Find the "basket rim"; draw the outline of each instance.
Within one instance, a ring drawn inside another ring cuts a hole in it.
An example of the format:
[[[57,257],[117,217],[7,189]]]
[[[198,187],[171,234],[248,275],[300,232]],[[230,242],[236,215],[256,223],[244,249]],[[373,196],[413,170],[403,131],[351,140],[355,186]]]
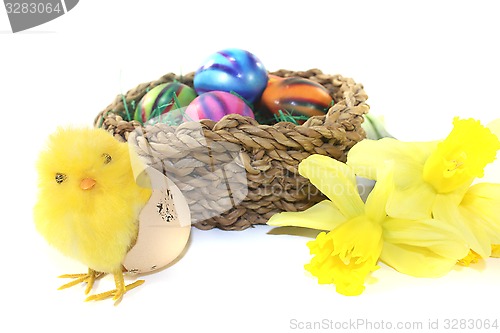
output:
[[[362,84],[356,83],[353,79],[345,77],[339,74],[325,74],[319,69],[313,68],[308,70],[296,71],[281,69],[274,71],[268,71],[268,74],[279,76],[284,78],[291,77],[298,77],[307,78],[317,82],[324,86],[323,82],[329,82],[330,87],[329,92],[335,102],[326,115],[314,116],[310,117],[307,121],[300,125],[284,121],[277,122],[273,124],[261,124],[249,117],[243,117],[248,119],[248,123],[254,126],[262,127],[273,126],[281,127],[286,126],[303,126],[308,127],[314,124],[317,126],[322,123],[326,126],[330,126],[335,122],[327,122],[326,120],[332,113],[359,106],[364,110],[362,114],[368,113],[369,107],[366,103],[368,97]],[[170,72],[153,81],[142,83],[133,88],[128,90],[125,94],[118,94],[113,101],[96,116],[94,120],[94,126],[103,128],[120,136],[122,141],[126,141],[128,134],[138,127],[144,128],[152,125],[145,125],[136,120],[126,120],[120,114],[124,112],[126,107],[136,105],[145,94],[153,88],[161,84],[176,81],[187,84],[192,86],[192,82],[194,77],[195,72],[190,72],[184,75],[180,75]],[[210,128],[215,126],[214,122],[210,120],[201,120],[199,121]]]

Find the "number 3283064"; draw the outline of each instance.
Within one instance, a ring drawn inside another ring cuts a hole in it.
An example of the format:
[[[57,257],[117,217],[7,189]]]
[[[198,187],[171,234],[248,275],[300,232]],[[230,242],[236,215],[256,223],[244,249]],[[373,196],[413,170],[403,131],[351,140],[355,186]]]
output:
[[[496,330],[500,328],[497,319],[489,320],[491,319],[444,319],[444,329],[461,330],[465,329],[480,330],[487,330],[491,329]]]
[[[60,1],[54,5],[51,3],[4,3],[8,14],[28,14],[45,13],[50,14],[54,12],[59,13],[64,10],[61,7]]]

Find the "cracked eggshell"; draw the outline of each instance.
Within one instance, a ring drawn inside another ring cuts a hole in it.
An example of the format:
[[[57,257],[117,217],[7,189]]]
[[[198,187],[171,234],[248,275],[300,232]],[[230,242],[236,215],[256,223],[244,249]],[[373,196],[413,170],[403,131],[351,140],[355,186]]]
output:
[[[150,199],[142,210],[139,216],[139,229],[137,239],[135,244],[127,254],[122,264],[126,271],[133,274],[148,273],[162,268],[172,263],[184,250],[189,238],[191,227],[191,217],[188,205],[183,195],[177,186],[165,176],[156,170],[149,168],[145,170],[150,178],[153,189]]]

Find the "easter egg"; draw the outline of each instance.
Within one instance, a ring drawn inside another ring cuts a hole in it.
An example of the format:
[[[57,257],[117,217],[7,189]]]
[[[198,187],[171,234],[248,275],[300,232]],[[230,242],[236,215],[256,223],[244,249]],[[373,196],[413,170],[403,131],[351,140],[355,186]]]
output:
[[[197,93],[200,94],[211,91],[219,91],[234,92],[241,96],[246,100],[251,103],[257,100],[261,95],[266,86],[268,79],[267,72],[264,66],[258,58],[250,52],[240,49],[231,48],[219,51],[211,55],[195,73],[194,80],[194,87]]]
[[[298,124],[303,123],[308,117],[319,115],[325,115],[332,103],[333,100],[326,88],[315,82],[307,79],[295,77],[291,77],[280,80],[274,80],[265,90],[262,95],[261,104],[274,115],[281,115],[290,116],[296,118]]]
[[[145,94],[138,104],[134,114],[134,119],[143,123],[152,118],[157,117],[170,111],[171,110],[185,107],[196,98],[196,93],[192,88],[179,82],[171,82],[169,83],[161,84],[155,87]]]
[[[193,100],[185,110],[184,121],[197,121],[203,119],[210,119],[216,121],[218,121],[228,114],[238,114],[249,117],[254,118],[253,110],[240,98],[230,93],[222,91],[212,91],[200,95]]]
[[[283,80],[285,78],[276,75],[270,74],[268,75],[268,79],[267,86],[268,86],[276,82],[277,81]]]

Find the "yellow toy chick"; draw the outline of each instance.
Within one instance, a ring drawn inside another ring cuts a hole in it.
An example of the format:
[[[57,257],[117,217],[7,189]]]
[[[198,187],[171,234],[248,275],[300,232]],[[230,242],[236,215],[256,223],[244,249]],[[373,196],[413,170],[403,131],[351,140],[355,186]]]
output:
[[[49,243],[64,254],[77,260],[89,267],[87,274],[68,274],[60,277],[75,279],[59,288],[63,289],[81,283],[87,283],[86,294],[92,289],[95,279],[105,274],[113,274],[117,289],[90,296],[86,300],[99,300],[111,297],[118,302],[128,290],[136,287],[145,281],[141,280],[125,286],[122,269],[123,259],[135,242],[138,232],[137,217],[151,195],[151,189],[138,186],[133,173],[128,144],[119,142],[103,129],[59,129],[49,137],[47,148],[40,154],[37,166],[39,177],[39,189],[38,200],[34,208],[34,218],[37,229]]]

